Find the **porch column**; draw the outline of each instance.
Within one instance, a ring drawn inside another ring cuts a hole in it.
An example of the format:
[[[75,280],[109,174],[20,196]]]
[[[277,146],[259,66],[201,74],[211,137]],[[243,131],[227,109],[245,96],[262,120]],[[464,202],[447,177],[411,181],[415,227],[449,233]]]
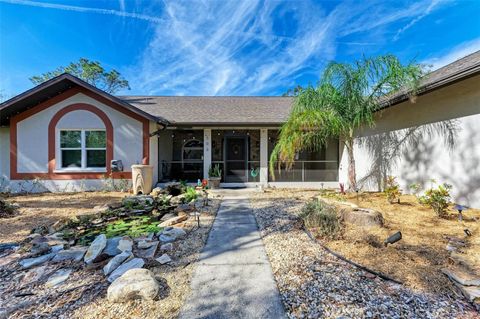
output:
[[[204,135],[203,162],[203,178],[206,179],[208,178],[208,172],[211,165],[212,154],[211,149],[211,129],[204,129]]]
[[[268,129],[261,129],[260,132],[260,183],[264,185],[268,183]]]

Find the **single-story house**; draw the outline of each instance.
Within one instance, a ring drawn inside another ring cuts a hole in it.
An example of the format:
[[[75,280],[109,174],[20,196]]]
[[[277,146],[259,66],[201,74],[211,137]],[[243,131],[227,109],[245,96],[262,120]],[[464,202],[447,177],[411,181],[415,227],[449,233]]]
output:
[[[57,191],[102,187],[107,177],[115,181],[131,179],[131,165],[144,163],[154,166],[154,183],[163,183],[175,180],[196,181],[208,177],[209,167],[218,164],[223,169],[222,186],[250,186],[267,185],[281,187],[339,187],[339,183],[347,183],[347,156],[341,141],[333,140],[321,152],[300,152],[291,170],[276,171],[274,180],[268,170],[269,156],[275,144],[279,128],[288,118],[293,102],[293,97],[248,97],[226,96],[219,97],[183,96],[114,96],[100,90],[69,74],[62,74],[0,104],[0,186],[15,191],[31,189]],[[431,179],[452,184],[455,199],[469,205],[480,206],[480,79],[480,52],[476,52],[431,73],[423,80],[418,97],[413,102],[404,94],[398,94],[389,98],[378,112],[376,126],[359,131],[356,156],[358,179],[363,189],[377,189],[385,174],[397,176],[404,191],[412,182],[428,186]],[[447,148],[440,137],[431,133],[432,122],[441,126],[444,121],[450,125],[456,124],[458,130],[454,148]],[[112,173],[111,160],[121,160],[124,170]],[[413,135],[417,138],[405,147],[403,141],[411,141]]]

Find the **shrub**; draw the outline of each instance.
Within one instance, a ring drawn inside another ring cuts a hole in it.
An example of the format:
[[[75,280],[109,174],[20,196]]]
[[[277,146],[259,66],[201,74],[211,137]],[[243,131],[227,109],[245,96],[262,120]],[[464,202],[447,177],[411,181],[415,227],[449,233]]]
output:
[[[339,235],[341,228],[340,220],[337,215],[337,211],[335,207],[324,202],[318,199],[309,202],[304,206],[300,215],[304,223],[307,228],[315,228],[320,236],[330,238],[335,238]]]
[[[445,183],[440,185],[436,188],[433,187],[427,190],[424,195],[419,198],[419,201],[423,204],[430,206],[439,217],[446,217],[446,210],[450,202],[450,191],[452,187],[451,185]]]
[[[384,193],[386,196],[389,203],[400,202],[400,197],[402,193],[402,192],[398,183],[396,180],[396,177],[392,176],[388,176],[385,182],[385,186]]]
[[[217,178],[222,176],[222,171],[219,164],[217,164],[212,167],[211,165],[208,173],[209,177],[215,177]]]
[[[184,195],[184,199],[186,203],[189,203],[197,199],[198,198],[198,194],[194,187],[189,187],[191,186],[187,187]]]

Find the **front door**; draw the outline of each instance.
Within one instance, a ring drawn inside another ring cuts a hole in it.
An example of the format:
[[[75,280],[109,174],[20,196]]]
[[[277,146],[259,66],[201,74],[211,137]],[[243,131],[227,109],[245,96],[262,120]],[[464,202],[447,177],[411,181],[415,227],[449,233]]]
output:
[[[226,137],[225,142],[225,182],[230,183],[238,183],[247,182],[247,140],[246,136],[235,136],[233,137]]]

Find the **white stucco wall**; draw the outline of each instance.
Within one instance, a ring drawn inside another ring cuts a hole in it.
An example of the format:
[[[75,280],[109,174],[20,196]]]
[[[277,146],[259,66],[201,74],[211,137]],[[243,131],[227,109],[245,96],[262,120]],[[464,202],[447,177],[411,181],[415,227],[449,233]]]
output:
[[[416,103],[406,102],[393,106],[378,114],[375,127],[366,129],[358,133],[355,156],[357,173],[357,178],[363,189],[378,190],[381,181],[386,174],[396,176],[403,190],[408,193],[411,183],[419,183],[425,188],[430,186],[430,180],[434,179],[439,183],[447,182],[453,186],[452,193],[454,201],[475,207],[480,207],[480,75],[416,98]],[[457,128],[454,149],[449,149],[446,145],[444,135],[438,134],[438,127],[445,124],[449,119]],[[341,161],[341,181],[347,182],[347,156],[344,150]],[[410,143],[398,141],[407,135],[418,134]],[[394,148],[399,152],[398,156],[391,158],[387,157]]]
[[[53,116],[61,109],[71,104],[78,103],[86,103],[94,106],[106,113],[112,123],[114,134],[114,159],[121,159],[124,165],[125,171],[129,171],[132,164],[142,163],[143,153],[143,130],[142,123],[98,101],[83,94],[79,93],[52,106],[18,123],[17,130],[17,165],[19,173],[44,173],[48,172],[48,126]],[[103,122],[94,114],[87,111],[79,110],[67,114],[57,123],[57,128],[104,128]]]
[[[10,153],[9,148],[10,142],[9,140],[10,136],[8,127],[1,127],[0,130],[0,192],[5,187],[10,175]]]

